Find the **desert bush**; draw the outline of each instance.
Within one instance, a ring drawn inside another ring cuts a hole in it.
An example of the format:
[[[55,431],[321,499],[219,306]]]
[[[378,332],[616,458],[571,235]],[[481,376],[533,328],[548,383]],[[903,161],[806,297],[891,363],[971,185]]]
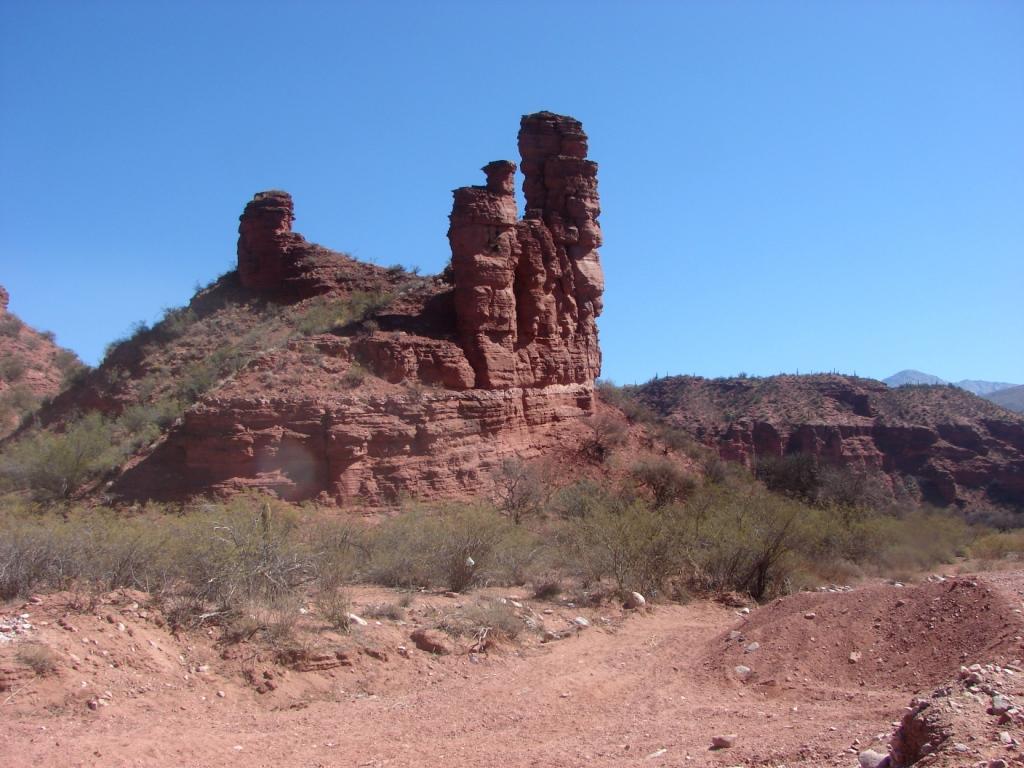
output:
[[[341,382],[342,386],[352,389],[356,388],[363,384],[368,376],[368,372],[364,366],[357,362],[353,362],[341,377]]]
[[[495,547],[487,568],[482,574],[483,579],[498,584],[520,586],[530,581],[538,570],[550,568],[553,551],[541,535],[522,526],[517,526],[503,531],[499,544]]]
[[[713,590],[744,592],[759,600],[781,590],[790,562],[789,556],[798,545],[799,518],[808,509],[796,502],[754,489],[718,494],[703,520],[694,555],[695,578],[702,587]]]
[[[0,378],[9,383],[17,382],[24,374],[26,370],[26,362],[21,356],[14,354],[9,354],[0,359]]]
[[[286,504],[254,496],[241,496],[221,505],[209,505],[188,518],[188,523],[179,534],[179,547],[175,557],[182,568],[182,592],[215,612],[230,613],[248,603],[267,603],[292,593],[299,587],[313,582],[318,574],[318,560],[313,550],[297,535],[298,513]]]
[[[596,390],[599,396],[604,402],[617,408],[624,413],[631,422],[647,423],[654,422],[657,417],[650,409],[635,397],[635,387],[619,387],[609,380],[599,380],[596,384]]]
[[[758,460],[755,469],[755,476],[764,483],[767,488],[774,492],[808,500],[815,498],[819,485],[819,467],[816,458],[809,454],[796,453],[780,457],[765,456]]]
[[[56,349],[53,360],[54,364],[62,374],[62,388],[66,388],[79,379],[84,373],[88,371],[88,367],[83,363],[73,351],[66,349]]]
[[[589,418],[586,423],[592,432],[591,436],[584,444],[584,451],[597,460],[603,462],[611,455],[614,450],[624,444],[628,436],[628,427],[622,420],[609,414],[598,414]]]
[[[11,508],[8,501],[0,515],[0,598],[7,599],[28,594],[36,588],[66,589],[79,582],[107,590],[124,586],[157,592],[169,582],[171,576],[163,555],[172,538],[171,531],[148,518],[123,516],[106,509],[64,511],[62,515],[38,512],[30,508]]]
[[[31,389],[25,384],[19,383],[0,393],[0,422],[9,422],[14,416],[20,421],[23,417],[36,409],[39,405],[39,401]]]
[[[710,483],[719,485],[727,482],[733,471],[728,462],[715,455],[711,455],[705,458],[704,467],[704,476],[706,481]]]
[[[563,519],[582,518],[601,507],[611,502],[611,498],[614,494],[611,488],[605,483],[600,483],[587,477],[562,487],[554,493],[549,504],[549,509]]]
[[[655,509],[683,500],[693,493],[697,486],[697,481],[691,474],[667,457],[648,456],[638,460],[631,465],[628,473],[652,494]]]
[[[19,662],[31,668],[35,675],[41,677],[51,676],[58,671],[58,657],[50,648],[40,643],[30,642],[20,644],[16,657]]]
[[[347,631],[349,627],[349,615],[351,611],[351,601],[346,591],[336,588],[328,588],[320,591],[317,595],[315,604],[318,614],[333,628],[340,631]]]
[[[985,560],[1020,559],[1024,556],[1024,531],[1012,531],[992,532],[980,536],[970,545],[969,554],[975,558]]]
[[[362,611],[362,615],[367,618],[382,619],[389,619],[395,621],[402,621],[405,617],[405,609],[396,603],[385,602],[387,603],[377,603],[366,606]]]
[[[496,506],[513,524],[518,525],[528,518],[539,516],[545,508],[554,490],[552,474],[546,463],[528,463],[514,457],[510,457],[503,460],[494,475],[496,491]]]
[[[617,495],[606,495],[589,505],[585,514],[571,519],[559,533],[559,545],[566,561],[585,585],[596,582],[607,576],[613,578],[620,591],[638,591],[644,594],[658,594],[667,579],[683,570],[689,545],[684,517],[679,507],[655,509],[642,500],[631,500]]]
[[[871,530],[879,543],[878,548],[867,560],[874,570],[887,575],[909,574],[933,567],[937,564],[954,562],[957,557],[966,555],[972,538],[971,530],[964,520],[958,515],[932,509],[925,508],[914,510],[901,516],[891,515],[878,515],[869,519],[864,527]]]
[[[24,323],[17,316],[10,313],[5,313],[0,316],[0,336],[5,337],[15,337],[19,335]]]
[[[123,455],[121,447],[114,444],[111,424],[97,412],[91,412],[70,424],[64,433],[45,432],[41,431],[20,440],[6,449],[0,457],[0,483],[12,489],[27,490],[40,500],[54,500],[67,498],[72,492],[88,480],[117,466]]]
[[[866,471],[853,468],[826,465],[819,468],[814,500],[820,504],[853,507],[882,508],[887,501],[888,495],[879,477]]]
[[[496,567],[496,553],[514,527],[493,509],[483,504],[454,505],[440,509],[437,514],[431,514],[422,509],[413,509],[381,524],[369,537],[367,579],[389,586],[408,587],[442,586],[452,591],[461,592],[482,581],[497,580],[500,575]]]
[[[165,340],[175,339],[183,335],[197,320],[196,313],[190,307],[165,308],[161,319],[154,328]]]
[[[523,622],[511,605],[500,599],[481,598],[473,601],[455,612],[444,616],[439,623],[439,628],[455,636],[474,636],[483,641],[490,639],[515,639],[523,629]]]
[[[386,293],[357,291],[344,298],[339,298],[330,296],[322,297],[311,302],[296,324],[297,329],[304,335],[315,335],[339,330],[354,323],[360,323],[388,305],[393,297]]]

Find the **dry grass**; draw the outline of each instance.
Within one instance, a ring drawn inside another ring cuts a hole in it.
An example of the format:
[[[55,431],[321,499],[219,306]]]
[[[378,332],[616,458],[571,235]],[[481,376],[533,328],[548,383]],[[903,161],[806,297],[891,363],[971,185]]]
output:
[[[29,667],[38,677],[46,677],[56,674],[58,670],[58,657],[51,649],[40,643],[25,643],[20,646],[16,657],[19,662]]]

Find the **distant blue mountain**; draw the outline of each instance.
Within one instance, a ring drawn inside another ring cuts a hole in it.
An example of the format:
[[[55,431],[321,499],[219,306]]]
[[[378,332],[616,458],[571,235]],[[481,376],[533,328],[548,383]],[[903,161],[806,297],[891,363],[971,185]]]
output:
[[[1004,390],[1016,387],[1017,385],[1005,382],[994,382],[979,380],[961,380],[955,384],[961,388],[983,397]]]
[[[1024,387],[1006,382],[994,382],[982,380],[963,380],[952,383],[956,386],[1011,410],[1024,412]],[[883,380],[889,387],[897,387],[909,385],[941,385],[949,383],[939,377],[912,369],[908,369],[899,372]]]
[[[908,385],[939,385],[946,384],[946,381],[936,376],[912,369],[908,369],[899,372],[883,380],[889,387],[896,387]]]

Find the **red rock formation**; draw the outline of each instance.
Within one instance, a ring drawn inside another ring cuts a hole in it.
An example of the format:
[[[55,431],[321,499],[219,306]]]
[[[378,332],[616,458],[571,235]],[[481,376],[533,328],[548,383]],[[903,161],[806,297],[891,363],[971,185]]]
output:
[[[290,499],[329,498],[345,503],[390,501],[402,496],[447,497],[480,493],[506,456],[529,458],[579,445],[589,431],[582,420],[594,411],[593,381],[601,366],[595,319],[601,310],[602,277],[596,249],[600,244],[595,163],[586,159],[586,139],[578,121],[546,112],[523,117],[519,140],[526,178],[527,218],[518,221],[514,194],[515,164],[503,160],[485,166],[486,186],[456,189],[449,234],[452,248],[453,285],[362,264],[308,242],[292,230],[293,209],[290,197],[283,192],[260,192],[246,207],[239,224],[238,273],[244,296],[234,297],[227,282],[218,288],[225,304],[257,293],[272,299],[287,316],[301,317],[315,301],[346,303],[357,290],[391,298],[370,324],[355,321],[348,327],[309,337],[293,336],[277,349],[268,349],[206,394],[148,454],[134,458],[113,487],[125,497],[141,498],[263,487]],[[166,370],[174,355],[161,365],[141,346],[124,371]],[[217,318],[225,313],[212,294],[203,298],[212,313],[196,322],[218,329]],[[190,331],[193,347],[176,356],[195,360],[195,340],[204,338],[195,327]]]
[[[449,236],[455,280],[455,304],[463,346],[476,374],[476,386],[490,389],[592,381],[601,371],[596,322],[602,308],[603,277],[597,252],[601,239],[595,163],[586,159],[587,141],[579,121],[543,111],[523,117],[519,137],[527,209],[525,220],[517,221],[514,193],[514,163],[499,160],[484,167],[486,186],[455,189]]]
[[[238,275],[243,286],[259,290],[272,290],[281,288],[297,255],[297,250],[306,243],[300,234],[291,232],[294,219],[292,198],[288,193],[274,190],[258,193],[246,206],[240,218],[238,246]]]

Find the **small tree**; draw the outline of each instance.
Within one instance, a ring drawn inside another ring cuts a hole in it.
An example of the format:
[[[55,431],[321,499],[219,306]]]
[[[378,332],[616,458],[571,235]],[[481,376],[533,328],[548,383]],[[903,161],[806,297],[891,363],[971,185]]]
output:
[[[68,498],[73,491],[89,479],[116,466],[122,456],[121,450],[112,445],[111,425],[97,412],[91,412],[69,426],[64,433],[41,432],[12,446],[0,458],[0,477],[13,488],[28,490],[39,500],[49,501]]]
[[[503,460],[496,474],[496,502],[498,509],[516,525],[520,525],[525,518],[538,516],[547,505],[553,492],[550,473],[545,466],[535,463],[526,463],[514,456]]]
[[[633,464],[630,471],[635,480],[652,492],[655,508],[662,508],[670,504],[686,499],[695,489],[697,485],[695,478],[669,458],[651,456],[642,459]]]
[[[624,443],[628,435],[628,427],[622,420],[607,414],[598,414],[588,419],[587,424],[594,433],[585,445],[585,450],[596,459],[603,462],[610,456],[613,450]]]

